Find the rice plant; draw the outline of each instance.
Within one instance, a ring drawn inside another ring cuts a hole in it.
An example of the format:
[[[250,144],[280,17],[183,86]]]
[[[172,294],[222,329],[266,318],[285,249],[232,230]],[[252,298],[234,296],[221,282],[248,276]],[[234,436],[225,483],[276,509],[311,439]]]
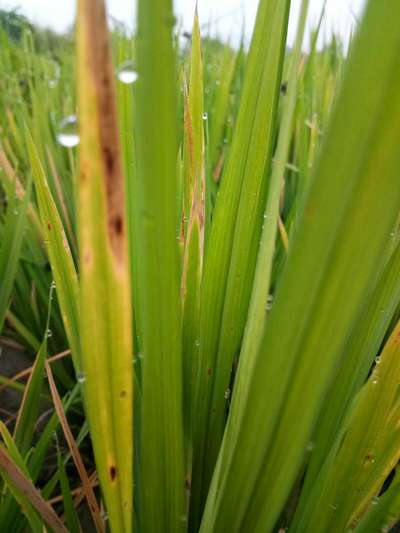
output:
[[[206,32],[195,11],[191,34],[183,34],[174,14],[172,0],[137,0],[137,30],[109,25],[104,0],[78,0],[75,34],[67,37],[44,35],[16,15],[0,18],[0,185],[0,477],[0,531],[149,533],[390,532],[400,519],[400,181],[400,69],[400,5],[397,0],[368,1],[348,48],[337,34],[317,46],[325,13],[307,38],[308,0],[302,0],[294,44],[286,43],[291,0],[260,0],[251,45],[232,46]]]

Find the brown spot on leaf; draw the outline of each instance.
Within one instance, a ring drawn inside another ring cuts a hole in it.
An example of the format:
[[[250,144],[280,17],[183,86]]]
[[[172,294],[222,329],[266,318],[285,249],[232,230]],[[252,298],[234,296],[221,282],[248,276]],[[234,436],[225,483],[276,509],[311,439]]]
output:
[[[90,252],[88,251],[87,250],[84,254],[83,259],[86,264],[89,264],[91,262],[92,258],[92,256]]]
[[[86,61],[96,89],[96,107],[98,122],[98,140],[103,169],[104,183],[106,194],[108,227],[108,235],[113,254],[119,262],[124,260],[124,185],[116,101],[114,75],[112,66],[110,45],[104,3],[96,0],[87,0],[84,5],[85,15],[85,27]]]
[[[123,230],[123,223],[122,218],[120,215],[116,215],[114,219],[113,220],[113,225],[115,233],[118,235],[122,234]]]
[[[111,481],[115,481],[117,474],[117,470],[115,466],[113,465],[111,465],[109,470]]]

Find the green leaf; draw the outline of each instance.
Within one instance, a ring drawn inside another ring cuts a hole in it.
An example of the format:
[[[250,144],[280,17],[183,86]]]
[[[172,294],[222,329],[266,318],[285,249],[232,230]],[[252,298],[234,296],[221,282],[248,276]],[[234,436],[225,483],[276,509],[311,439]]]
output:
[[[2,234],[0,252],[0,277],[1,281],[0,292],[0,331],[2,330],[6,314],[10,303],[10,299],[21,251],[23,241],[27,210],[29,205],[31,186],[28,182],[28,188],[21,202],[12,196],[8,198],[9,205],[8,206]]]
[[[80,0],[78,6],[77,40],[78,44],[78,74],[80,135],[81,139],[79,188],[79,247],[80,263],[79,326],[83,372],[82,378],[85,403],[98,473],[112,531],[129,533],[132,527],[133,473],[133,362],[131,296],[123,169],[120,148],[114,80],[104,1]]]
[[[137,70],[139,74],[136,84],[137,191],[137,236],[140,259],[138,263],[138,284],[140,311],[140,343],[142,376],[140,452],[140,478],[142,490],[139,515],[141,529],[147,533],[185,530],[185,486],[183,440],[182,375],[182,341],[179,284],[178,242],[176,229],[178,188],[176,166],[178,147],[176,67],[172,36],[174,21],[171,0],[138,0]]]
[[[62,223],[48,186],[45,173],[32,137],[28,131],[27,136],[28,149],[32,170],[42,226],[42,232],[46,243],[56,289],[57,298],[60,305],[63,322],[72,354],[77,374],[81,368],[80,357],[79,323],[78,302],[79,291],[77,273]]]
[[[59,480],[62,494],[63,498],[63,502],[66,521],[67,526],[70,533],[80,533],[81,529],[76,509],[72,497],[70,485],[66,473],[64,464],[59,448],[57,448],[57,459]]]
[[[322,468],[320,477],[315,481],[312,491],[293,526],[293,531],[311,531],[317,528],[329,532],[344,531],[349,528],[354,529],[369,506],[375,504],[384,481],[400,459],[400,452],[398,444],[400,439],[400,427],[399,423],[400,409],[399,387],[400,383],[400,322],[393,332],[375,366],[373,372],[355,400],[353,407]]]
[[[344,352],[347,340],[362,311],[370,285],[381,268],[381,258],[386,248],[398,214],[400,198],[398,179],[400,155],[393,141],[400,133],[399,71],[395,68],[400,36],[394,23],[400,7],[395,0],[382,3],[370,3],[347,66],[342,86],[313,176],[307,200],[303,206],[300,224],[294,237],[257,356],[248,375],[241,378],[248,385],[234,391],[229,420],[203,524],[203,531],[239,531],[244,527],[258,532],[272,529],[287,498],[301,466],[316,418],[323,403],[325,393]],[[360,93],[359,79],[363,79],[363,89]],[[348,123],[348,116],[352,117],[351,129]]]
[[[258,244],[262,225],[267,185],[266,176],[270,168],[270,160],[276,123],[276,115],[290,2],[286,0],[282,2],[262,0],[259,5],[257,19],[248,58],[237,123],[213,214],[213,220],[208,240],[204,268],[201,298],[199,360],[195,386],[192,489],[191,502],[191,523],[194,528],[198,526],[221,441],[225,423],[228,391],[230,383],[233,362],[239,351],[244,328],[257,255]],[[267,38],[274,33],[274,39]]]

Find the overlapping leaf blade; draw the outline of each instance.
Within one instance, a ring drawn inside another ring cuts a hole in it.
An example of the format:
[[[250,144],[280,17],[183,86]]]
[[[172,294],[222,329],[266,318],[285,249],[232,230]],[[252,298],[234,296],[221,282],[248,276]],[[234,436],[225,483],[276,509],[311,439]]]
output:
[[[120,532],[130,532],[132,527],[133,473],[133,364],[131,302],[123,173],[118,132],[114,82],[104,1],[82,0],[78,2],[78,65],[81,148],[80,160],[79,201],[80,288],[80,332],[85,402],[99,476],[112,530]]]

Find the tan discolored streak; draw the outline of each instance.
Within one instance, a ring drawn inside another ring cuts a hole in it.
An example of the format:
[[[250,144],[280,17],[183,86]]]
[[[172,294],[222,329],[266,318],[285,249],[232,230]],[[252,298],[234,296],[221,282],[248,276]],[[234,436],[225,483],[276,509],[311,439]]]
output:
[[[118,124],[115,89],[110,46],[104,3],[96,0],[85,0],[84,5],[85,14],[84,18],[85,24],[84,28],[86,49],[86,63],[91,74],[95,91],[98,126],[97,130],[99,135],[98,143],[105,183],[107,206],[108,234],[112,250],[116,258],[119,262],[124,260],[125,219],[124,210],[124,185]],[[85,172],[80,178],[85,179]]]

